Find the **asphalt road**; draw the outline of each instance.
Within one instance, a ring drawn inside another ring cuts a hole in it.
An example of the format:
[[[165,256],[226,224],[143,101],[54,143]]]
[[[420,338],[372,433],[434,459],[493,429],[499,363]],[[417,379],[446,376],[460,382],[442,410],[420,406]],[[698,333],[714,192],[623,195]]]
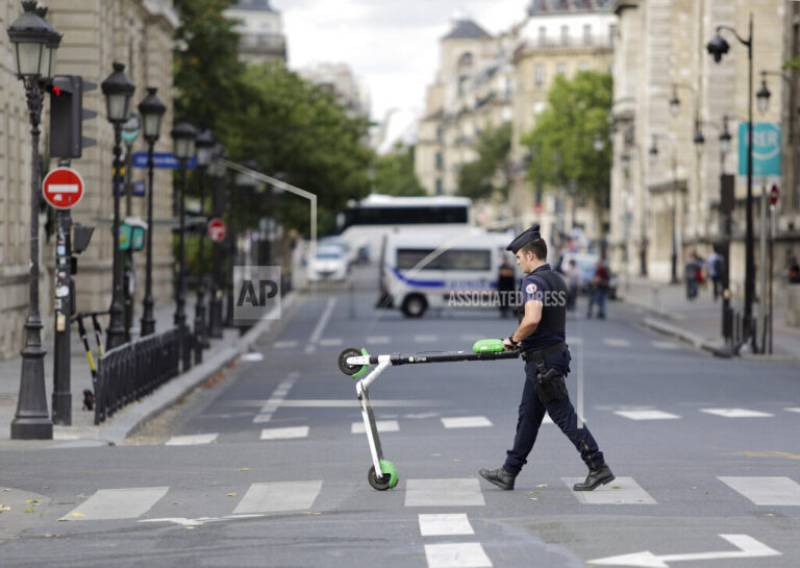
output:
[[[574,494],[570,485],[587,472],[574,449],[554,424],[543,424],[537,445],[513,492],[503,492],[479,479],[477,469],[500,465],[511,442],[524,378],[521,361],[390,367],[371,388],[385,455],[397,465],[401,481],[393,491],[377,492],[366,483],[371,462],[352,381],[337,370],[336,357],[345,346],[365,347],[372,353],[467,349],[476,338],[508,336],[514,325],[491,312],[445,312],[417,320],[406,320],[398,312],[374,311],[373,273],[361,272],[357,291],[328,289],[309,296],[248,356],[141,430],[125,446],[5,451],[0,456],[0,517],[0,565],[80,567],[225,566],[321,566],[450,567],[486,566],[571,567],[622,555],[641,554],[604,561],[609,565],[649,566],[794,567],[800,565],[800,376],[797,363],[719,360],[640,328],[640,314],[628,307],[612,303],[608,321],[570,319],[567,326],[574,359],[568,385],[575,401],[579,377],[583,384],[585,417],[618,479],[592,494]]]

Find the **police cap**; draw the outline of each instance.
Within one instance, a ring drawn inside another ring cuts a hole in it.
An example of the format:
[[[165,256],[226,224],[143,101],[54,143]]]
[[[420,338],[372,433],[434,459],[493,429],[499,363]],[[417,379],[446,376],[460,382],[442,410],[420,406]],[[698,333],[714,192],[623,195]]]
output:
[[[540,224],[534,224],[515,238],[508,246],[506,250],[510,251],[515,254],[524,246],[534,241],[541,239],[540,228]]]

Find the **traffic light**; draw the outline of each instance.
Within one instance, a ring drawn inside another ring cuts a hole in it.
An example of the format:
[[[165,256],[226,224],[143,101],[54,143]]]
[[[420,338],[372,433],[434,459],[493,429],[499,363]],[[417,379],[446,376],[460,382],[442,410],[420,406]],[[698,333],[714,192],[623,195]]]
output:
[[[65,75],[58,75],[53,78],[49,88],[51,105],[50,110],[50,156],[55,158],[70,159],[80,158],[82,154],[82,148],[96,145],[96,140],[82,137],[82,124],[83,120],[97,117],[97,112],[83,109],[82,104],[83,93],[97,89],[97,84],[82,80],[81,76]]]

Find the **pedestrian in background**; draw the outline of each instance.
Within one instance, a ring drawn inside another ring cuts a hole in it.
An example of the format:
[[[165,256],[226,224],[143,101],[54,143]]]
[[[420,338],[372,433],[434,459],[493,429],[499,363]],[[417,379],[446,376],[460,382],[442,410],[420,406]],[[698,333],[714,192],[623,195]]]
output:
[[[722,276],[724,259],[715,248],[707,260],[707,271],[713,287],[713,299],[716,302],[722,292]]]
[[[692,301],[696,299],[698,294],[699,285],[702,279],[702,264],[697,253],[693,251],[689,256],[689,258],[685,265],[684,275],[686,286],[686,295],[688,300]]]
[[[789,284],[800,284],[800,264],[796,256],[792,256],[789,262],[788,273],[788,280]]]
[[[597,315],[598,319],[605,319],[606,315],[606,305],[610,280],[610,274],[601,257],[596,264],[594,274],[591,283],[590,300],[587,314],[587,318],[591,319],[593,315],[594,307],[597,304]]]
[[[576,307],[581,283],[581,275],[575,259],[570,259],[565,272],[568,288],[567,311],[574,311]]]
[[[500,313],[503,318],[508,317],[511,307],[511,296],[515,293],[516,285],[515,270],[504,253],[502,262],[498,271],[497,288],[499,299],[499,307]]]

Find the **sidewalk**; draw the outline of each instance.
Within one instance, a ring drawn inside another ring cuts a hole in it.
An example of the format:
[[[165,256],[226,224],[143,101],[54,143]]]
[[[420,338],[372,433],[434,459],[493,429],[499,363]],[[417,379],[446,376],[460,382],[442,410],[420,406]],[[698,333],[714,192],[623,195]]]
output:
[[[141,400],[125,407],[100,426],[94,426],[94,412],[82,410],[83,389],[93,389],[91,376],[83,345],[75,327],[72,332],[71,382],[72,400],[72,426],[54,425],[53,440],[60,441],[59,447],[64,447],[64,442],[69,441],[76,445],[105,445],[111,443],[120,443],[140,423],[165,408],[248,349],[257,338],[269,329],[274,320],[262,320],[242,337],[237,329],[224,329],[223,339],[211,339],[211,347],[203,352],[203,363],[192,367],[188,372],[178,376]],[[10,441],[10,425],[16,412],[22,362],[19,356],[0,363],[0,442],[4,448],[13,447],[23,441]],[[52,339],[45,340],[45,381],[48,407],[52,407],[53,374]],[[174,305],[156,307],[156,333],[172,328]],[[187,299],[186,312],[190,327],[194,316],[194,302]],[[289,294],[283,300],[283,309],[287,310],[294,301],[294,294]],[[54,441],[32,442],[36,446],[53,447]],[[95,346],[94,336],[90,325],[89,334],[91,347]],[[131,334],[138,337],[138,320]],[[101,321],[105,327],[107,317]]]
[[[694,301],[686,300],[685,285],[671,285],[640,278],[631,278],[627,285],[621,282],[620,297],[624,302],[639,307],[648,314],[643,320],[643,324],[662,333],[676,337],[695,346],[715,353],[724,347],[721,328],[721,300],[714,302],[710,287],[703,288]],[[790,358],[800,360],[800,329],[786,326],[783,319],[782,300],[776,293],[774,323],[773,358]],[[754,357],[763,358],[770,356],[750,355]]]

